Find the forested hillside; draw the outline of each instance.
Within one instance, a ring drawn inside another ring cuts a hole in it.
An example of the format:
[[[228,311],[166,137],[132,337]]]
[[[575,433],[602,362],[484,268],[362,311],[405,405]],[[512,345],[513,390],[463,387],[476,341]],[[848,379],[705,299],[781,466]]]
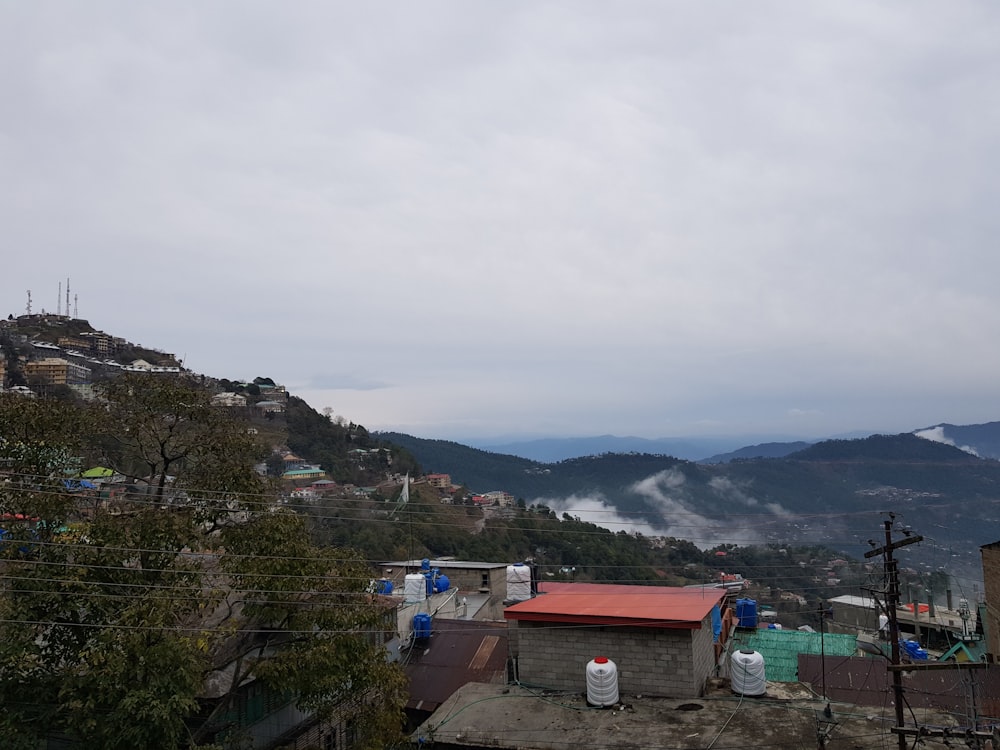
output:
[[[881,511],[891,510],[905,516],[909,525],[928,531],[928,542],[914,555],[929,566],[945,565],[966,571],[978,571],[978,547],[1000,537],[1000,463],[979,458],[951,446],[922,439],[909,434],[821,442],[784,458],[739,460],[717,465],[696,464],[665,456],[615,454],[543,464],[448,444],[447,451],[440,450],[441,443],[393,434],[392,441],[404,444],[419,461],[478,491],[502,488],[529,504],[542,503],[563,510],[585,497],[627,514],[631,512],[665,534],[675,533],[697,541],[724,538],[746,541],[829,544],[854,555],[862,552]],[[830,514],[821,524],[801,517]],[[738,521],[749,514],[753,521],[749,524]]]
[[[387,663],[381,644],[366,631],[383,626],[385,610],[366,594],[370,567],[354,550],[314,544],[305,517],[282,504],[273,484],[254,469],[268,450],[244,416],[212,403],[212,393],[192,378],[165,374],[126,374],[102,384],[96,402],[0,394],[0,533],[0,698],[3,747],[35,749],[57,736],[75,746],[123,750],[140,747],[220,746],[231,734],[248,683],[257,695],[272,694],[320,716],[341,715],[356,723],[363,748],[384,747],[398,736],[403,682],[397,666]],[[341,700],[347,689],[367,694],[365,703]],[[97,464],[94,483],[83,470]]]

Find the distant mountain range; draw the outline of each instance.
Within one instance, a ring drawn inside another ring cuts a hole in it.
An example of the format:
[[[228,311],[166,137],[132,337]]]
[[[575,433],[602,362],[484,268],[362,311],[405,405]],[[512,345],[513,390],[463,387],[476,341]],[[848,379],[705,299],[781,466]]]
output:
[[[467,446],[489,452],[521,457],[544,463],[551,463],[573,458],[611,453],[640,453],[670,456],[681,459],[706,463],[725,463],[732,460],[754,458],[781,458],[819,441],[795,439],[749,443],[756,438],[724,437],[685,437],[652,439],[629,436],[602,435],[587,437],[551,438],[497,442],[474,440],[468,441]],[[944,423],[930,427],[917,429],[912,432],[924,438],[970,450],[981,457],[1000,459],[1000,421],[982,424],[961,426]],[[871,434],[858,432],[827,439],[866,438]]]
[[[906,555],[915,565],[943,567],[955,574],[981,578],[978,546],[1000,540],[1000,463],[996,459],[1000,442],[1000,422],[970,426],[939,425],[910,433],[814,443],[761,444],[714,456],[714,463],[697,463],[672,456],[638,452],[614,453],[544,462],[480,450],[448,441],[426,440],[398,433],[380,433],[375,436],[406,448],[426,471],[445,473],[474,491],[505,490],[531,504],[539,504],[604,525],[687,539],[706,546],[721,540],[735,542],[822,543],[855,555],[867,549],[867,539],[877,536],[885,510],[926,538]]]
[[[636,437],[622,437],[611,435],[588,437],[566,438],[549,438],[488,444],[477,441],[470,443],[471,447],[491,452],[517,456],[547,463],[578,457],[600,455],[608,453],[640,453],[666,455],[688,460],[695,460],[732,450],[746,444],[738,438],[667,438],[651,439]]]

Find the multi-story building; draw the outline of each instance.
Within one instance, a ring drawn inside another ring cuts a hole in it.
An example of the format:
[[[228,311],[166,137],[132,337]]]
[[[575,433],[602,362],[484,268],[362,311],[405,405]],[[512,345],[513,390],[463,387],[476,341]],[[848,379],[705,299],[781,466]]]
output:
[[[105,356],[114,353],[119,347],[119,340],[106,333],[98,331],[92,332],[85,332],[81,334],[88,343],[89,350],[99,355]]]
[[[212,405],[227,407],[244,407],[248,404],[246,396],[232,392],[223,392],[213,395],[211,401]]]
[[[23,369],[26,377],[43,385],[82,385],[90,382],[92,373],[90,369],[61,358],[50,357],[31,361],[25,364]]]
[[[487,504],[493,503],[501,507],[512,507],[515,503],[515,497],[506,491],[498,490],[489,492],[485,493],[483,497],[487,499]]]
[[[449,474],[444,474],[439,473],[435,474],[428,474],[425,478],[430,486],[441,489],[447,489],[451,487],[451,478]]]
[[[83,350],[89,350],[91,343],[89,340],[81,337],[76,337],[64,336],[57,339],[57,345],[63,348]]]

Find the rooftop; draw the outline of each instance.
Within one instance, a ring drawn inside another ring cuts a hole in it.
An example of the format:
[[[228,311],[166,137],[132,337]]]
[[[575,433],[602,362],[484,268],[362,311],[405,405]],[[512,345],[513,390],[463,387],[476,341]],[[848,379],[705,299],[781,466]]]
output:
[[[507,607],[504,612],[505,619],[535,621],[583,623],[597,625],[630,625],[648,627],[689,629],[699,628],[704,619],[725,596],[725,591],[720,589],[694,589],[654,586],[608,584],[546,582],[539,585],[539,596]]]
[[[581,674],[579,693],[543,693],[515,685],[469,683],[453,694],[413,735],[414,741],[433,741],[435,748],[516,748],[520,750],[565,750],[578,747],[599,750],[607,748],[656,748],[660,750],[693,750],[697,748],[779,748],[786,750],[817,747],[817,730],[830,728],[826,750],[879,750],[896,746],[896,737],[889,731],[894,722],[892,706],[861,709],[849,704],[831,703],[833,725],[819,720],[824,705],[802,684],[768,685],[766,697],[741,699],[720,681],[714,681],[707,695],[697,699],[662,699],[622,694],[622,705],[607,709],[589,708],[585,699],[585,675]],[[920,713],[922,722],[953,726],[955,720],[943,714]],[[928,737],[926,748],[944,748]]]
[[[828,599],[828,602],[868,609],[876,609],[876,604],[872,597],[868,596],[848,595],[842,595]]]
[[[429,562],[431,568],[438,568],[442,570],[450,569],[474,569],[489,570],[506,567],[509,563],[496,563],[476,561],[463,561],[451,559],[432,559]],[[420,568],[423,560],[417,559],[411,560],[382,562],[378,564],[379,567],[398,568]]]
[[[753,630],[738,629],[734,632],[732,649],[749,649],[759,652],[764,658],[766,680],[784,682],[799,682],[798,667],[798,654],[825,654],[826,658],[848,657],[857,654],[857,639],[855,635],[808,632],[796,630],[762,628]]]
[[[506,626],[502,624],[437,618],[434,622],[431,636],[426,645],[414,646],[405,669],[410,684],[408,708],[430,712],[436,709],[460,687],[469,682],[504,682],[506,677],[507,637]]]

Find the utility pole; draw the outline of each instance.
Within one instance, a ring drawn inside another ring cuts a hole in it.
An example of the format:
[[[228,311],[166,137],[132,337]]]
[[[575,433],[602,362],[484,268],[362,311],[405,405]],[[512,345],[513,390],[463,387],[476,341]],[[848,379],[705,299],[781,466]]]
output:
[[[898,625],[897,610],[899,599],[898,563],[893,557],[893,550],[921,541],[923,536],[913,536],[909,531],[904,531],[905,537],[896,541],[892,541],[892,525],[895,518],[895,514],[889,513],[889,517],[884,522],[884,546],[873,549],[865,553],[864,558],[870,558],[881,555],[887,583],[886,600],[891,651],[891,664],[896,668],[900,663],[899,630]],[[898,745],[899,750],[907,750],[906,736],[903,732],[904,721],[902,673],[898,668],[891,669],[892,675]]]

